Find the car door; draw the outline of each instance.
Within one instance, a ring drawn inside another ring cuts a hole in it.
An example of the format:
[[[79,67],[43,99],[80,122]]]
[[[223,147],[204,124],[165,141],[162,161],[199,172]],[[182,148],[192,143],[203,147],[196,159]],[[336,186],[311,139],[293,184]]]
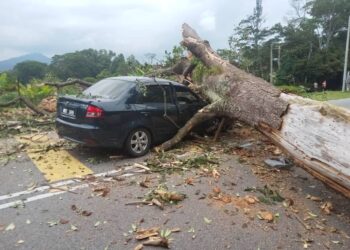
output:
[[[182,126],[200,109],[205,106],[205,103],[200,98],[187,88],[185,87],[179,86],[175,86],[175,94],[179,112],[179,125]]]
[[[174,102],[171,86],[167,85],[160,85],[157,84],[153,85],[146,85],[145,93],[140,93],[137,103],[144,104],[146,109],[142,114],[150,117],[153,125],[152,132],[154,136],[153,140],[157,143],[161,142],[172,137],[177,131],[178,127],[177,128],[178,117],[177,108]]]

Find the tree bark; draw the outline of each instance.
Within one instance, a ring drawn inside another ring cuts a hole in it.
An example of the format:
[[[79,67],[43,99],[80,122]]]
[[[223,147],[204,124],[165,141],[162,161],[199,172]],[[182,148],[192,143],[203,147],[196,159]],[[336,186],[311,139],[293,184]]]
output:
[[[205,78],[200,87],[203,94],[216,104],[208,108],[207,112],[223,114],[231,118],[242,121],[256,128],[281,147],[294,159],[296,163],[324,182],[344,195],[350,198],[350,154],[348,149],[350,138],[350,111],[327,104],[291,95],[282,94],[279,90],[264,80],[247,73],[224,60],[211,48],[208,41],[202,40],[190,26],[183,24],[183,45],[207,66],[213,74]],[[161,146],[165,145],[169,148],[171,140]],[[180,130],[175,137],[184,132]]]

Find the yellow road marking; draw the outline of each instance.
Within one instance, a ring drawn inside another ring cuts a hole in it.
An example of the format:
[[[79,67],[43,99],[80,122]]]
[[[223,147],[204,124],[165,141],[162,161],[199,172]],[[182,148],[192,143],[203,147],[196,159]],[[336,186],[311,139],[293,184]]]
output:
[[[17,140],[28,145],[26,149],[26,153],[39,170],[43,173],[46,179],[51,182],[59,181],[60,180],[78,177],[93,173],[93,171],[78,160],[74,157],[67,151],[62,149],[57,149],[43,150],[49,145],[55,141],[53,138],[50,138],[46,135],[41,135],[39,134],[34,136],[20,136]]]

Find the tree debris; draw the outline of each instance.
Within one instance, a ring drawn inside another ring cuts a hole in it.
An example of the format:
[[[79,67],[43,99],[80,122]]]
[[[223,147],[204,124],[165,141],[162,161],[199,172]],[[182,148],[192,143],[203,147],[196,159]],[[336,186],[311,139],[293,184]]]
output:
[[[172,191],[168,191],[168,189],[166,185],[159,185],[159,186],[149,192],[145,195],[145,200],[148,201],[152,201],[153,199],[157,199],[155,200],[160,201],[171,204],[177,203],[180,201],[184,200],[186,196],[183,194]]]
[[[265,211],[260,211],[257,215],[258,218],[262,220],[266,220],[268,223],[269,221],[269,223],[274,221],[274,216],[271,212]]]
[[[321,208],[321,209],[325,214],[330,215],[332,210],[333,210],[333,204],[331,202],[327,201],[328,202],[323,203],[320,208]]]
[[[252,192],[257,191],[261,193],[263,195],[258,196],[259,201],[263,203],[271,205],[276,203],[274,202],[280,202],[284,201],[284,198],[278,193],[280,192],[271,189],[266,185],[262,188],[246,188],[245,191],[250,191]]]

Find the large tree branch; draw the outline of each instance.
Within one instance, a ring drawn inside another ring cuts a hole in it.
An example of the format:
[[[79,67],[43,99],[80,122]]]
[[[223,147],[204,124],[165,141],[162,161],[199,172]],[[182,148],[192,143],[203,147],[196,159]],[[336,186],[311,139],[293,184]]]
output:
[[[49,86],[53,86],[59,88],[66,86],[71,85],[77,84],[82,86],[85,87],[89,87],[93,84],[92,83],[79,79],[68,78],[67,81],[63,82],[55,83],[45,82],[44,84]]]
[[[196,126],[210,119],[214,118],[217,114],[213,112],[210,112],[210,110],[209,106],[206,107],[198,111],[177,133],[174,137],[155,148],[156,152],[165,151],[171,148],[178,143]]]

